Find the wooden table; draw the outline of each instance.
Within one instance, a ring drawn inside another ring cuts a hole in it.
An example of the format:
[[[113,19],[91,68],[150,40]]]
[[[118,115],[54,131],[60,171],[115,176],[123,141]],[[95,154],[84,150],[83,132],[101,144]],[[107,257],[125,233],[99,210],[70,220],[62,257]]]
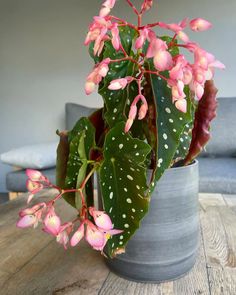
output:
[[[19,209],[25,206],[26,196],[0,206],[0,283],[0,295],[52,294],[57,295],[65,294],[70,295],[92,295],[96,294],[105,295],[130,295],[173,295],[198,295],[207,294],[211,295],[224,294],[236,295],[236,196],[213,194],[202,194],[199,196],[200,202],[201,232],[201,245],[198,259],[194,268],[184,277],[178,280],[161,284],[144,284],[127,281],[115,275],[108,270],[101,255],[83,243],[79,247],[71,248],[65,252],[63,248],[55,242],[53,238],[46,234],[42,233],[40,229],[34,229],[19,230],[15,226]],[[58,211],[67,220],[74,215],[74,210],[63,202],[58,205]],[[41,200],[47,199],[44,195]]]

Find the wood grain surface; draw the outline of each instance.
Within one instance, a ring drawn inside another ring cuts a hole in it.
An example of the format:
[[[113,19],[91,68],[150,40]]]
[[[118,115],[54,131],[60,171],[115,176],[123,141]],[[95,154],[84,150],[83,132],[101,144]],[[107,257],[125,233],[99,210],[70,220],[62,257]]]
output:
[[[104,259],[98,252],[94,251],[83,242],[79,247],[71,248],[66,251],[51,237],[45,234],[39,229],[31,229],[21,230],[14,227],[18,217],[18,211],[26,205],[26,195],[22,196],[15,200],[0,206],[0,295],[7,295],[45,295],[49,294],[58,295],[146,295],[236,295],[236,195],[206,194],[199,194],[200,203],[201,239],[198,258],[194,268],[183,277],[177,280],[160,284],[144,284],[125,280],[110,272],[104,263]],[[69,220],[75,216],[75,210],[62,201],[57,204],[57,212],[63,217],[63,221]],[[40,201],[48,199],[54,192],[41,195]]]

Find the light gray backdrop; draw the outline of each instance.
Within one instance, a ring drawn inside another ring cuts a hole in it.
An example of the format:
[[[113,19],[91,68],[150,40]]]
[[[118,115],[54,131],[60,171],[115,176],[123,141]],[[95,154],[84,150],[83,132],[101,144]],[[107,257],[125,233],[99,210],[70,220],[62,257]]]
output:
[[[96,94],[86,97],[83,90],[84,80],[92,65],[86,49],[82,44],[89,24],[93,15],[97,14],[101,1],[93,0],[0,0],[0,153],[23,145],[56,140],[55,129],[64,127],[64,104],[69,101],[91,106],[100,106],[102,102],[100,97]],[[145,19],[149,22],[160,20],[172,22],[180,20],[186,16],[193,18],[200,16],[209,20],[214,24],[214,28],[207,32],[190,34],[208,50],[216,55],[228,67],[224,73],[217,72],[216,80],[220,96],[235,96],[236,74],[236,56],[235,52],[236,28],[236,0],[230,0],[225,1],[219,0],[163,0],[155,1],[154,9]],[[128,16],[131,21],[135,21],[131,11],[125,4],[125,0],[118,0],[114,13],[121,17]],[[0,163],[0,192],[5,190],[5,174],[11,168]],[[133,3],[141,3],[142,1],[137,0]]]

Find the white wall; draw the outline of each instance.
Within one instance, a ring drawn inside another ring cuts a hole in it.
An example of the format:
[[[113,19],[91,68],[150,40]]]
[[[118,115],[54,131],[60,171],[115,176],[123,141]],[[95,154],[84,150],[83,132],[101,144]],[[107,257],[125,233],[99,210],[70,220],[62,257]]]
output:
[[[82,43],[92,16],[97,13],[101,1],[93,0],[0,0],[0,139],[0,153],[21,145],[56,140],[55,129],[64,127],[64,106],[67,101],[76,102],[90,106],[100,106],[102,102],[99,96],[95,94],[89,97],[85,96],[83,90],[84,80],[92,65],[91,61]],[[177,21],[188,15],[191,18],[200,16],[209,20],[214,23],[214,28],[210,31],[194,35],[205,48],[213,53],[226,64],[227,70],[223,73],[217,73],[216,78],[220,96],[235,96],[236,70],[235,40],[236,24],[236,0],[225,1],[219,0],[158,0],[158,8],[155,2],[154,10],[145,18],[150,22],[159,20],[170,21]],[[116,9],[113,11],[123,18],[126,14],[131,16],[131,11],[124,4],[126,0],[118,0]],[[5,191],[5,172],[11,169],[6,165],[0,164],[0,191]],[[142,3],[138,0],[133,3]],[[130,19],[135,21],[134,16]]]

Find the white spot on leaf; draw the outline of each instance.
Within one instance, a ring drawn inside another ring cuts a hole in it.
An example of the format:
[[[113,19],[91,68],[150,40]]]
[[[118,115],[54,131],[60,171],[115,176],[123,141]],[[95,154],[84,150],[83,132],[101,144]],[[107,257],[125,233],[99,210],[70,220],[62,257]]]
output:
[[[164,140],[167,140],[168,137],[166,133],[164,133],[163,136]]]
[[[165,108],[165,110],[167,113],[171,113],[171,112],[170,108],[166,107],[168,108]]]
[[[113,197],[113,192],[110,192],[109,198],[112,199]]]

